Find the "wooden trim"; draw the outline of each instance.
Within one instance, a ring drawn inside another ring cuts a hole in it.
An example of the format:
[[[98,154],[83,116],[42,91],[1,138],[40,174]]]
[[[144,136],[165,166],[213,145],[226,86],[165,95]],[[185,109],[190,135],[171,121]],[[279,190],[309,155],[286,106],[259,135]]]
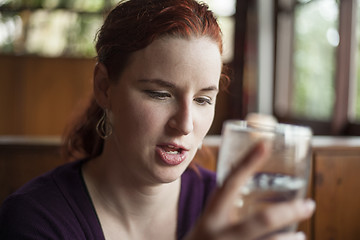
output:
[[[274,81],[274,85],[273,114],[277,117],[283,117],[290,116],[291,112],[291,106],[293,86],[293,68],[294,32],[294,21],[295,1],[291,0],[277,0],[276,3],[275,21],[276,27],[274,38],[275,48]]]
[[[353,39],[353,32],[357,30],[355,28],[354,17],[352,16],[356,15],[357,8],[353,7],[353,0],[341,0],[340,3],[340,12],[339,35],[341,36],[341,40],[337,50],[337,67],[335,87],[335,92],[336,96],[335,100],[333,116],[331,130],[331,134],[338,135],[342,134],[348,122],[349,104],[349,90],[351,77],[352,65],[352,56],[351,52]]]
[[[246,35],[247,25],[247,17],[249,2],[249,0],[236,1],[235,27],[235,39],[234,52],[233,69],[234,77],[229,88],[230,96],[229,94],[231,105],[230,104],[229,114],[230,118],[244,118],[245,114],[244,112],[243,97],[243,78],[244,72],[245,50]]]

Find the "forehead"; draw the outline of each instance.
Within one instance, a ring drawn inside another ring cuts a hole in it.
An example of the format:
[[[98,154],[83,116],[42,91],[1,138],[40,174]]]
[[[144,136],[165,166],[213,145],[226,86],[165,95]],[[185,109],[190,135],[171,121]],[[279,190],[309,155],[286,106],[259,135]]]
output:
[[[194,60],[198,59],[204,61],[209,57],[216,58],[220,56],[220,50],[216,42],[211,39],[207,37],[203,37],[197,38],[194,37],[186,39],[185,38],[169,37],[164,37],[154,41],[148,46],[140,52],[144,55],[150,56],[155,53],[159,54],[163,57],[167,57],[172,59],[177,57],[180,62],[182,57],[187,59]],[[206,58],[202,59],[200,58],[206,55]]]
[[[206,78],[219,80],[222,64],[220,51],[216,42],[206,37],[185,39],[172,37],[165,37],[156,40],[145,48],[135,52],[130,57],[128,67],[132,69],[133,73],[140,75],[142,74],[146,76],[137,76],[140,77],[147,77],[173,79],[178,79],[182,77],[194,79],[195,78],[205,79]]]

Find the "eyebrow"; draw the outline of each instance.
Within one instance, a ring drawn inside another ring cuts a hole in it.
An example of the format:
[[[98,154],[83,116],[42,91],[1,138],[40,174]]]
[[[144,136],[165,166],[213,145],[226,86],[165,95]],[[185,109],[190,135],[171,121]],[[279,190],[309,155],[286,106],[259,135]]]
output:
[[[211,86],[204,88],[199,91],[214,91],[218,92],[218,88],[215,86]]]
[[[175,88],[176,86],[172,83],[159,79],[141,79],[137,81],[140,83],[149,84],[153,84],[158,85],[164,87],[171,88]]]
[[[165,81],[161,79],[141,79],[137,81],[140,83],[149,84],[153,84],[164,87],[169,88],[176,88],[176,85],[167,81]],[[217,86],[213,85],[215,86],[211,86],[204,88],[203,87],[200,91],[204,92],[211,91],[216,91],[217,93],[218,89]]]

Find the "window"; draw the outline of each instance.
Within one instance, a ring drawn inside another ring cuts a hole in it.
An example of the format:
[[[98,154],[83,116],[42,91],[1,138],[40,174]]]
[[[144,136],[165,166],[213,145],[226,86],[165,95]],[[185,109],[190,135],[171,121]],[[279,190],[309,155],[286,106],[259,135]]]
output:
[[[294,66],[293,80],[293,93],[290,100],[291,114],[295,116],[320,120],[330,120],[333,112],[335,68],[336,47],[339,45],[338,24],[338,5],[335,0],[316,0],[305,4],[301,4],[295,8],[294,37],[294,41],[293,62]]]
[[[0,53],[5,54],[14,54],[19,55],[28,54],[52,57],[66,56],[79,57],[93,57],[95,54],[94,43],[94,39],[96,32],[102,24],[104,13],[118,2],[114,0],[92,0],[90,1],[78,0],[0,0]],[[210,7],[215,13],[223,30],[224,38],[224,61],[228,62],[232,61],[234,28],[235,0],[206,0]]]
[[[223,33],[223,43],[224,47],[223,52],[223,61],[227,63],[231,62],[233,58],[234,40],[235,18],[236,0],[205,0],[204,2],[208,4],[210,9],[214,12],[218,19],[218,21]]]
[[[296,0],[288,1],[278,0],[276,14],[277,31],[276,46],[276,65],[274,103],[274,113],[281,121],[308,125],[312,127],[315,134],[346,135],[355,135],[359,133],[360,114],[359,77],[358,71],[360,65],[356,61],[359,57],[359,23],[358,17],[360,8],[358,0]]]
[[[78,56],[85,57],[94,56],[93,40],[96,32],[103,20],[103,13],[112,3],[105,0],[84,1],[80,0],[44,0],[40,1],[0,0],[0,52],[4,54],[14,54],[18,55],[27,54],[55,57],[60,56]]]

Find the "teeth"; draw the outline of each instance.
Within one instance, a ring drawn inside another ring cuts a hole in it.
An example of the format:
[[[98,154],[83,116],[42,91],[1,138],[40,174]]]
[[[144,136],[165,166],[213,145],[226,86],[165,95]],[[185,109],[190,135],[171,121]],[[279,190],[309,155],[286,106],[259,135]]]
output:
[[[173,154],[173,155],[181,153],[182,151],[181,149],[176,147],[177,146],[171,145],[165,145],[163,148],[164,151],[168,154]]]
[[[176,151],[166,151],[166,153],[171,154],[178,154],[180,152]]]

